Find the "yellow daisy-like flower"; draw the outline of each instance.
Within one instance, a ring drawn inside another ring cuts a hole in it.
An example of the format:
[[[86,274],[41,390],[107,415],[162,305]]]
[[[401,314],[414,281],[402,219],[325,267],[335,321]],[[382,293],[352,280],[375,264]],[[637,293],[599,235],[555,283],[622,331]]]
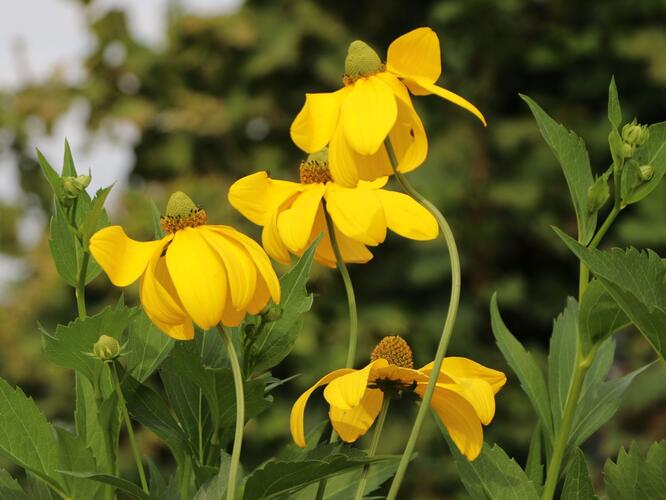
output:
[[[391,163],[383,143],[388,136],[395,151],[400,172],[408,172],[419,166],[426,158],[428,146],[424,128],[412,104],[408,90],[415,95],[435,94],[468,110],[486,124],[484,117],[475,106],[460,96],[435,84],[441,73],[440,49],[438,37],[430,28],[418,28],[394,40],[388,48],[386,64],[382,63],[375,51],[362,41],[351,43],[345,64],[344,88],[331,93],[307,93],[305,104],[291,125],[291,137],[295,144],[308,153],[316,152],[328,144],[330,149],[330,168],[334,181],[346,186],[355,186],[358,180],[372,180],[392,173]]]
[[[364,263],[372,259],[372,254],[366,246],[376,246],[384,241],[388,228],[405,237],[416,240],[429,240],[438,237],[438,227],[435,219],[426,209],[406,195],[382,189],[388,178],[383,177],[371,182],[360,181],[355,188],[348,188],[333,182],[327,166],[326,151],[322,150],[300,165],[300,183],[271,179],[266,172],[258,172],[238,180],[231,186],[228,196],[230,204],[255,224],[263,226],[262,243],[268,254],[281,263],[290,263],[290,253],[300,255],[318,235],[324,232],[324,236],[315,253],[315,260],[330,267],[335,267],[336,259],[328,232],[325,210],[329,215],[335,227],[335,237],[345,262]]]
[[[90,251],[115,286],[128,286],[140,277],[140,299],[146,314],[161,331],[175,339],[188,340],[194,337],[193,322],[205,330],[221,323],[230,327],[240,324],[246,313],[256,314],[266,305],[271,297],[277,303],[281,299],[279,282],[268,257],[256,242],[229,226],[208,225],[205,211],[195,205],[189,197],[181,192],[176,192],[169,199],[161,224],[167,235],[158,241],[142,242],[129,238],[120,226],[105,227],[90,238]]]
[[[411,392],[422,398],[432,373],[433,362],[419,369],[414,369],[411,349],[402,338],[395,336],[384,338],[373,351],[370,364],[359,370],[345,368],[336,370],[326,375],[298,398],[291,411],[290,426],[293,439],[298,446],[305,447],[304,414],[306,404],[313,391],[323,385],[327,385],[324,391],[324,397],[330,406],[329,417],[335,430],[344,442],[353,442],[366,433],[379,414],[384,398]],[[506,382],[504,374],[463,357],[447,357],[443,361],[431,403],[433,409],[446,427],[451,438],[462,454],[470,460],[477,458],[483,445],[483,434],[482,425],[488,425],[492,421],[495,411],[495,396]]]

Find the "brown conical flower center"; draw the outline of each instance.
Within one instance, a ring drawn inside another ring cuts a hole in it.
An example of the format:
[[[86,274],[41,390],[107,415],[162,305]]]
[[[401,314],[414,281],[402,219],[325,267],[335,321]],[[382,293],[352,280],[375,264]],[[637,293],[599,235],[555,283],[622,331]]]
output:
[[[168,201],[164,216],[160,217],[160,224],[163,231],[170,233],[174,233],[179,230],[188,227],[196,227],[207,223],[207,218],[206,212],[202,208],[195,205],[191,198],[181,191],[177,191],[171,195]]]
[[[412,350],[406,341],[401,336],[387,336],[382,339],[373,350],[370,357],[371,362],[381,358],[386,359],[392,365],[410,369],[414,367]]]
[[[300,175],[300,183],[307,184],[322,183],[324,184],[333,180],[328,166],[328,149],[325,148],[317,152],[310,154],[307,159],[302,162],[299,169]]]

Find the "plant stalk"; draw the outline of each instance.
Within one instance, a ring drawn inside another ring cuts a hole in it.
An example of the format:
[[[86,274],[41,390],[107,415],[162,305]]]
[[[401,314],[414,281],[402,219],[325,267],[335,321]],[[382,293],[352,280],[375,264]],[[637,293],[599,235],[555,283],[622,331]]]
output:
[[[378,419],[376,423],[371,443],[367,453],[367,457],[374,457],[378,446],[390,403],[390,397],[384,395],[382,406]],[[366,464],[363,469],[354,500],[363,500],[364,492],[367,482],[367,477],[369,472],[370,464]]]
[[[450,258],[451,274],[451,293],[445,322],[435,356],[432,372],[435,374],[439,373],[449,343],[452,336],[458,308],[461,288],[461,272],[459,256],[454,236],[447,221],[440,211],[428,200],[412,187],[404,175],[397,170],[398,163],[390,140],[387,136],[384,143],[396,178],[404,191],[428,210],[435,217],[447,246]],[[434,375],[429,381],[420,406],[410,435],[388,494],[387,500],[395,500],[413,452],[424,420],[430,408],[430,404],[438,378]]]

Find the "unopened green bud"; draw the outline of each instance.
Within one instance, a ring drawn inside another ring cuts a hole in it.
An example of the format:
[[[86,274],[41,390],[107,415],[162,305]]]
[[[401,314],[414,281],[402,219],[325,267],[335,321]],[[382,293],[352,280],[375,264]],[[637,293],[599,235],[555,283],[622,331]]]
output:
[[[626,159],[632,157],[634,153],[635,149],[635,146],[626,142],[622,144],[622,157]]]
[[[630,123],[626,124],[622,129],[622,138],[624,142],[633,146],[639,146],[645,143],[649,137],[649,131],[647,126],[645,125],[638,124],[636,118]]]
[[[379,72],[383,66],[381,60],[376,52],[368,45],[364,41],[356,40],[349,45],[347,56],[345,60],[345,75],[350,78],[354,79],[360,77],[367,76]]]
[[[118,340],[110,336],[102,334],[93,347],[93,354],[102,361],[109,361],[118,358],[122,352],[122,347],[118,341]]]
[[[72,200],[76,199],[85,188],[90,184],[91,180],[91,176],[84,175],[80,175],[76,177],[70,176],[66,176],[62,178],[63,184],[64,197],[67,199]]]
[[[607,179],[604,175],[597,179],[593,185],[588,188],[587,196],[588,202],[588,211],[592,213],[596,212],[606,203],[610,196],[610,191]]]
[[[645,182],[649,181],[653,178],[654,174],[654,167],[648,164],[644,165],[639,166],[639,175],[641,179]]]
[[[266,322],[274,322],[280,319],[282,316],[283,311],[281,306],[278,304],[271,303],[263,310],[261,314]]]

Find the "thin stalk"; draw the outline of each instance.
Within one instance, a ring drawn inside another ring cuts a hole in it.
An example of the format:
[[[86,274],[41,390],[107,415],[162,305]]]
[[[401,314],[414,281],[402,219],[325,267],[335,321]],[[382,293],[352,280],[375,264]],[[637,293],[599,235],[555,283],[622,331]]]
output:
[[[232,370],[234,381],[236,405],[236,420],[234,442],[232,451],[227,490],[227,500],[234,500],[238,473],[243,436],[245,417],[245,406],[244,397],[243,378],[238,358],[232,341],[229,335],[220,324],[218,327],[218,332],[223,339],[227,348]]]
[[[440,211],[428,200],[414,189],[402,173],[397,170],[398,163],[390,139],[387,137],[384,143],[396,178],[404,191],[428,210],[435,217],[447,246],[450,258],[451,276],[451,293],[444,326],[436,352],[432,372],[436,374],[440,371],[442,362],[453,333],[459,302],[461,286],[461,272],[459,256],[454,236],[448,223]],[[414,450],[423,422],[430,408],[430,404],[438,377],[434,376],[430,378],[420,406],[410,435],[388,494],[387,500],[395,500]]]
[[[150,494],[141,457],[137,444],[130,417],[127,408],[125,399],[123,395],[115,364],[112,362],[110,365],[112,380],[127,431],[131,447],[136,464],[142,488],[146,494]]]
[[[181,479],[180,500],[188,500],[189,496],[190,477],[192,468],[191,459],[189,456],[186,456],[183,470]]]
[[[367,453],[367,457],[374,457],[378,446],[390,403],[390,397],[384,395],[382,406],[378,419],[376,423],[371,443]],[[370,466],[370,464],[366,464],[363,469],[361,477],[356,491],[355,500],[362,500],[367,482],[367,478]]]
[[[90,258],[90,254],[84,250],[82,259],[77,278],[77,285],[75,291],[78,313],[80,318],[85,318],[87,315],[85,300],[85,288],[88,263]]]

